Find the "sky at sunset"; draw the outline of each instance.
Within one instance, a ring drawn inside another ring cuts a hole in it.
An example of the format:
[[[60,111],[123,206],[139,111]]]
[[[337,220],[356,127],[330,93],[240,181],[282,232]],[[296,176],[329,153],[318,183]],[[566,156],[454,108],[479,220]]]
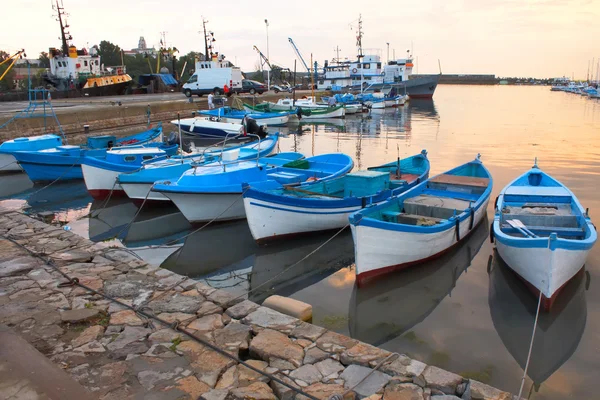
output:
[[[300,3],[265,0],[258,2],[236,0],[218,1],[181,0],[174,2],[151,0],[127,0],[120,2],[91,2],[87,0],[64,0],[74,44],[80,49],[107,39],[125,49],[137,47],[139,36],[143,35],[150,46],[159,46],[160,31],[165,31],[168,45],[177,47],[182,53],[204,50],[203,37],[198,32],[201,28],[201,15],[209,20],[208,28],[215,32],[217,49],[245,71],[254,70],[258,60],[253,44],[267,53],[265,17],[269,22],[269,52],[273,63],[292,68],[295,56],[287,38],[292,37],[306,58],[310,59],[311,51],[318,62],[335,57],[335,47],[339,45],[341,57],[356,57],[355,30],[351,30],[362,12],[364,36],[363,48],[376,49],[386,58],[386,42],[390,42],[390,58],[395,48],[396,57],[401,59],[412,46],[419,73],[438,73],[438,58],[444,73],[493,74],[500,76],[521,76],[554,77],[575,74],[575,78],[585,78],[592,59],[595,65],[600,55],[600,0],[433,0],[402,2],[395,0],[328,2],[307,1]],[[11,50],[24,48],[30,58],[52,46],[59,47],[59,27],[54,18],[50,0],[21,0],[8,3],[3,10],[3,21],[0,25],[0,49]]]

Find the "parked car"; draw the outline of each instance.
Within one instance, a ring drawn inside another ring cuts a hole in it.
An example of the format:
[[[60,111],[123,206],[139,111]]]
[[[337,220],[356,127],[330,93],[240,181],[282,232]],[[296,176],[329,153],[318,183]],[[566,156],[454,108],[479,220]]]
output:
[[[291,87],[290,87],[287,85],[272,85],[270,89],[271,90],[272,90],[276,93],[283,92],[287,92],[291,93],[292,91]]]
[[[257,94],[262,94],[268,90],[266,85],[257,81],[249,80],[244,79],[243,81],[242,79],[242,87],[240,92],[243,93]]]

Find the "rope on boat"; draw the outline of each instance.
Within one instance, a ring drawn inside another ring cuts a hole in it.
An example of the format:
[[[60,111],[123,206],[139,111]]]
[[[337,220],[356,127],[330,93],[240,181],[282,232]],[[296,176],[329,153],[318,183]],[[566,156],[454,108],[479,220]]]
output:
[[[532,352],[537,325],[542,301],[543,292],[540,289],[540,294],[535,318],[534,323],[529,350],[525,367],[519,392],[517,398],[520,399],[522,394],[526,378],[529,365]]]
[[[62,275],[68,281],[59,284],[63,286],[78,286],[94,294],[99,295],[108,300],[130,310],[143,317],[151,324],[151,321],[156,321],[163,325],[176,331],[181,332],[195,341],[227,358],[231,359],[237,363],[242,365],[290,389],[299,394],[307,397],[312,400],[319,400],[318,398],[305,392],[300,388],[286,382],[271,374],[259,369],[224,350],[200,337],[196,336],[193,332],[181,327],[179,322],[171,323],[158,317],[152,312],[148,312],[134,307],[108,295],[103,292],[98,291],[80,282],[78,278],[70,276],[59,269],[50,258],[46,259],[10,238],[3,236],[3,237],[26,251],[33,256],[41,260],[46,264]]]
[[[0,166],[0,170],[2,170],[7,167],[13,164],[19,163],[16,161],[17,160],[13,161],[1,167]]]
[[[57,182],[62,178],[76,165],[77,165],[80,159],[78,158],[73,164],[66,169],[63,173],[53,181],[39,189],[31,193],[30,193],[28,197],[30,197],[53,185],[53,184]]]
[[[305,256],[276,275],[270,278],[261,284],[253,288],[247,292],[240,295],[234,298],[233,301],[248,295],[253,292],[282,275],[294,267],[307,259],[318,251],[330,242],[347,228],[351,225],[347,224],[339,230],[333,235],[318,247],[314,250],[309,253]]]

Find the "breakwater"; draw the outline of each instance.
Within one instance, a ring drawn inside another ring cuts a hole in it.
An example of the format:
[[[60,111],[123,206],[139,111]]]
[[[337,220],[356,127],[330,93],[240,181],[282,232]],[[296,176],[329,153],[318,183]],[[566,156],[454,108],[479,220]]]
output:
[[[392,353],[283,314],[169,271],[147,264],[125,249],[102,243],[94,243],[58,226],[51,225],[14,211],[0,209],[0,324],[8,325],[75,380],[100,399],[152,398],[255,399],[329,398],[334,395],[372,399],[513,400],[513,396],[484,384],[398,354]]]

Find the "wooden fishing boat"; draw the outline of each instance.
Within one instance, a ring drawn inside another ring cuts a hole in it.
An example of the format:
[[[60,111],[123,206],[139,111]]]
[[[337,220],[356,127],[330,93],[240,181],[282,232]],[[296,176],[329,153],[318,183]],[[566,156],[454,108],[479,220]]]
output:
[[[462,274],[470,265],[489,235],[488,226],[485,217],[481,224],[476,228],[471,236],[450,251],[438,258],[424,263],[417,268],[411,268],[387,275],[385,279],[381,279],[363,287],[354,286],[350,302],[348,327],[351,337],[376,346],[381,346],[402,335],[427,318],[452,292]]]
[[[18,151],[13,154],[25,172],[33,182],[39,182],[61,180],[83,179],[81,164],[83,157],[104,158],[109,148],[118,147],[130,147],[143,145],[149,147],[162,145],[162,125],[134,135],[118,139],[114,136],[109,135],[97,136],[88,138],[86,146],[64,145],[37,151]]]
[[[129,148],[115,149],[107,151],[105,158],[83,157],[81,166],[84,180],[87,189],[91,196],[97,199],[103,199],[109,196],[123,196],[125,193],[118,183],[118,177],[120,173],[136,171],[142,167],[143,163],[155,160],[164,160],[167,156],[167,152],[159,148],[150,148],[138,147],[136,148]],[[178,146],[173,144],[172,146],[176,152]]]
[[[239,135],[243,134],[243,125],[236,123],[219,121],[214,117],[196,117],[194,118],[189,118],[170,121],[176,126],[181,127],[181,130],[195,136],[214,138],[224,138],[230,135],[238,134]]]
[[[588,215],[574,194],[561,183],[539,169],[536,162],[533,168],[522,175],[506,186],[498,196],[493,227],[493,235],[499,255],[509,266],[530,285],[532,291],[537,295],[542,294],[542,309],[549,310],[561,289],[583,266],[589,252],[597,239],[597,232]]]
[[[490,172],[482,165],[479,154],[475,160],[429,179],[404,193],[393,197],[378,205],[366,208],[353,214],[349,218],[354,240],[357,283],[362,284],[375,277],[391,271],[404,268],[439,256],[467,237],[484,217],[492,188],[492,178]]]
[[[131,200],[138,201],[169,202],[170,200],[160,193],[151,191],[153,184],[160,180],[176,180],[195,163],[203,164],[220,160],[250,160],[269,156],[275,151],[279,138],[279,131],[262,140],[231,147],[208,149],[202,154],[196,154],[182,158],[173,158],[146,163],[134,171],[123,172],[118,175],[119,186]],[[295,159],[294,153],[283,153],[268,159],[271,164],[275,163],[277,159],[281,159],[283,164]]]
[[[353,166],[353,161],[349,156],[339,153],[329,153],[291,162],[279,167],[267,164],[264,160],[256,161],[242,161],[231,163],[214,163],[203,166],[195,166],[186,172],[176,181],[160,181],[155,183],[152,190],[161,193],[170,199],[180,210],[191,223],[219,220],[245,219],[245,212],[242,197],[244,183],[252,184],[265,181],[272,181],[274,185],[297,185],[307,181],[317,181],[334,179],[349,172]]]
[[[53,148],[62,145],[62,139],[60,136],[52,134],[46,134],[42,135],[17,138],[3,142],[0,146],[0,172],[20,172],[22,169],[13,154],[14,152],[21,151],[36,151]]]
[[[341,228],[347,225],[349,215],[369,205],[381,202],[393,195],[400,194],[428,178],[430,163],[426,156],[427,152],[423,150],[420,154],[362,171],[351,173],[339,178],[323,182],[313,183],[305,183],[299,186],[272,188],[272,182],[263,182],[250,186],[244,193],[244,207],[252,235],[258,243],[300,234]]]
[[[274,126],[280,126],[288,124],[290,112],[251,112],[233,109],[230,107],[222,107],[217,109],[207,110],[199,110],[197,114],[205,116],[218,118],[222,122],[242,124],[245,118],[250,118],[255,120],[259,125]]]

